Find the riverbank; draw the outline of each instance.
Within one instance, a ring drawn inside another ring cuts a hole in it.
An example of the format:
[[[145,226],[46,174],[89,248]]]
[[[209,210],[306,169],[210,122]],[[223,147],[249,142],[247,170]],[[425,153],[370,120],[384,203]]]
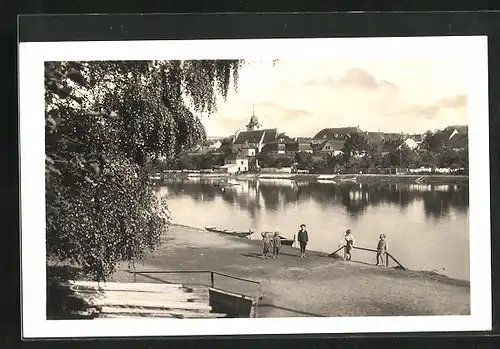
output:
[[[465,185],[469,183],[469,175],[424,174],[397,174],[393,175],[375,174],[291,174],[287,173],[243,174],[235,175],[219,173],[209,173],[191,174],[183,173],[181,174],[163,174],[161,178],[166,179],[172,178],[193,179],[197,178],[204,179],[232,179],[239,180],[274,179],[283,179],[299,181],[313,181],[335,183],[382,184],[383,183],[395,184],[400,183],[400,184],[443,185]],[[156,180],[162,180],[157,177]]]
[[[469,282],[449,278],[432,272],[410,271],[380,267],[354,262],[347,262],[331,257],[324,253],[309,251],[307,259],[299,259],[300,252],[295,248],[283,246],[280,260],[263,260],[260,256],[260,241],[230,237],[180,225],[171,225],[163,238],[163,243],[153,256],[136,266],[136,270],[212,270],[261,282],[263,295],[259,310],[259,317],[316,316],[354,316],[443,315],[461,315],[470,314],[470,286]],[[157,274],[150,276],[137,276],[137,281],[151,281],[151,277],[173,282],[187,282],[206,281],[206,275],[186,274],[168,274],[169,277]],[[255,296],[256,287],[244,283],[222,278],[216,278],[216,284],[228,290]],[[133,276],[124,264],[113,276],[112,281],[133,281]],[[404,265],[404,255],[398,257]]]

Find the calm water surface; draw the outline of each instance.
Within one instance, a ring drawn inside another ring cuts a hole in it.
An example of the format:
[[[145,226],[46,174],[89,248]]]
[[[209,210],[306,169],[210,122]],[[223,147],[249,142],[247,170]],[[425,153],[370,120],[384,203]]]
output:
[[[346,229],[350,228],[358,246],[375,248],[381,233],[386,234],[390,253],[408,268],[416,270],[433,270],[454,278],[469,280],[468,186],[383,184],[375,185],[342,184],[287,180],[239,180],[239,185],[223,189],[215,187],[213,179],[170,179],[158,189],[160,195],[167,196],[173,221],[179,223],[201,228],[207,225],[213,225],[227,229],[265,231],[280,231],[283,235],[292,238],[301,223],[307,224],[310,240],[308,249],[332,253],[338,246]],[[372,262],[376,259],[373,253],[355,250],[353,260]]]

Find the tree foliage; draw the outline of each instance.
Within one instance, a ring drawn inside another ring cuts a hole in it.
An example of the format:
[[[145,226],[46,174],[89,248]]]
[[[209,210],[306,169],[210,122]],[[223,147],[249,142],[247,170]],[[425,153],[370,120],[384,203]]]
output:
[[[432,153],[436,154],[442,152],[445,147],[445,139],[444,132],[440,130],[436,131],[437,132],[427,131],[426,133],[422,143],[422,148]]]
[[[168,223],[169,215],[166,205],[158,200],[149,181],[147,168],[148,160],[162,157],[171,160],[177,158],[181,152],[206,139],[205,132],[196,113],[214,113],[218,94],[226,97],[231,81],[237,82],[240,61],[115,61],[111,62],[47,62],[45,66],[46,176],[46,206],[47,256],[80,265],[84,272],[98,280],[104,279],[114,271],[118,262],[142,259],[157,246]]]
[[[274,167],[275,164],[277,160],[276,157],[270,154],[261,152],[261,153],[258,154],[257,158],[259,166],[265,168]]]
[[[352,133],[347,136],[342,149],[344,156],[344,161],[349,161],[353,157],[362,155],[369,150],[368,143],[366,139],[362,134],[356,133]]]

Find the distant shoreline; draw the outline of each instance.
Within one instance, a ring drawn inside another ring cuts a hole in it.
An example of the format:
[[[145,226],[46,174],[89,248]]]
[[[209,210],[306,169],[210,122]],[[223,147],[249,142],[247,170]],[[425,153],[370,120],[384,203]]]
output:
[[[397,174],[393,175],[377,174],[300,174],[278,173],[259,173],[232,175],[219,173],[166,173],[161,175],[163,179],[174,178],[224,179],[270,179],[283,179],[299,181],[312,181],[336,184],[345,183],[370,184],[380,184],[384,183],[395,184],[399,183],[403,184],[440,185],[452,184],[456,185],[460,184],[465,185],[469,183],[469,175],[424,174],[422,175],[416,174]],[[152,177],[160,181],[161,179]]]

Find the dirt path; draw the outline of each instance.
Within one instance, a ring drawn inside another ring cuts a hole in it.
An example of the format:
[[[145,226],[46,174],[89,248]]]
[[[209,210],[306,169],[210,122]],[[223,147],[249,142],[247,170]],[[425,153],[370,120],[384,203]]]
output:
[[[299,259],[299,251],[292,247],[283,247],[280,260],[264,260],[260,258],[260,241],[228,237],[183,226],[172,225],[169,230],[160,249],[142,264],[136,266],[136,270],[213,270],[261,282],[263,295],[259,312],[259,317],[302,316],[361,316],[382,315],[386,316],[407,315],[464,315],[470,313],[470,283],[427,272],[407,271],[390,268],[382,268],[354,262],[347,262],[329,257],[325,254],[317,252],[309,252],[306,260]],[[215,280],[216,286],[255,296],[257,288],[251,285],[216,276]],[[154,277],[173,282],[209,282],[207,275],[192,274],[186,275],[169,274],[168,276],[156,275]],[[130,282],[133,278],[124,265],[122,270],[118,271],[112,279]],[[146,277],[138,276],[136,281],[147,281]]]

